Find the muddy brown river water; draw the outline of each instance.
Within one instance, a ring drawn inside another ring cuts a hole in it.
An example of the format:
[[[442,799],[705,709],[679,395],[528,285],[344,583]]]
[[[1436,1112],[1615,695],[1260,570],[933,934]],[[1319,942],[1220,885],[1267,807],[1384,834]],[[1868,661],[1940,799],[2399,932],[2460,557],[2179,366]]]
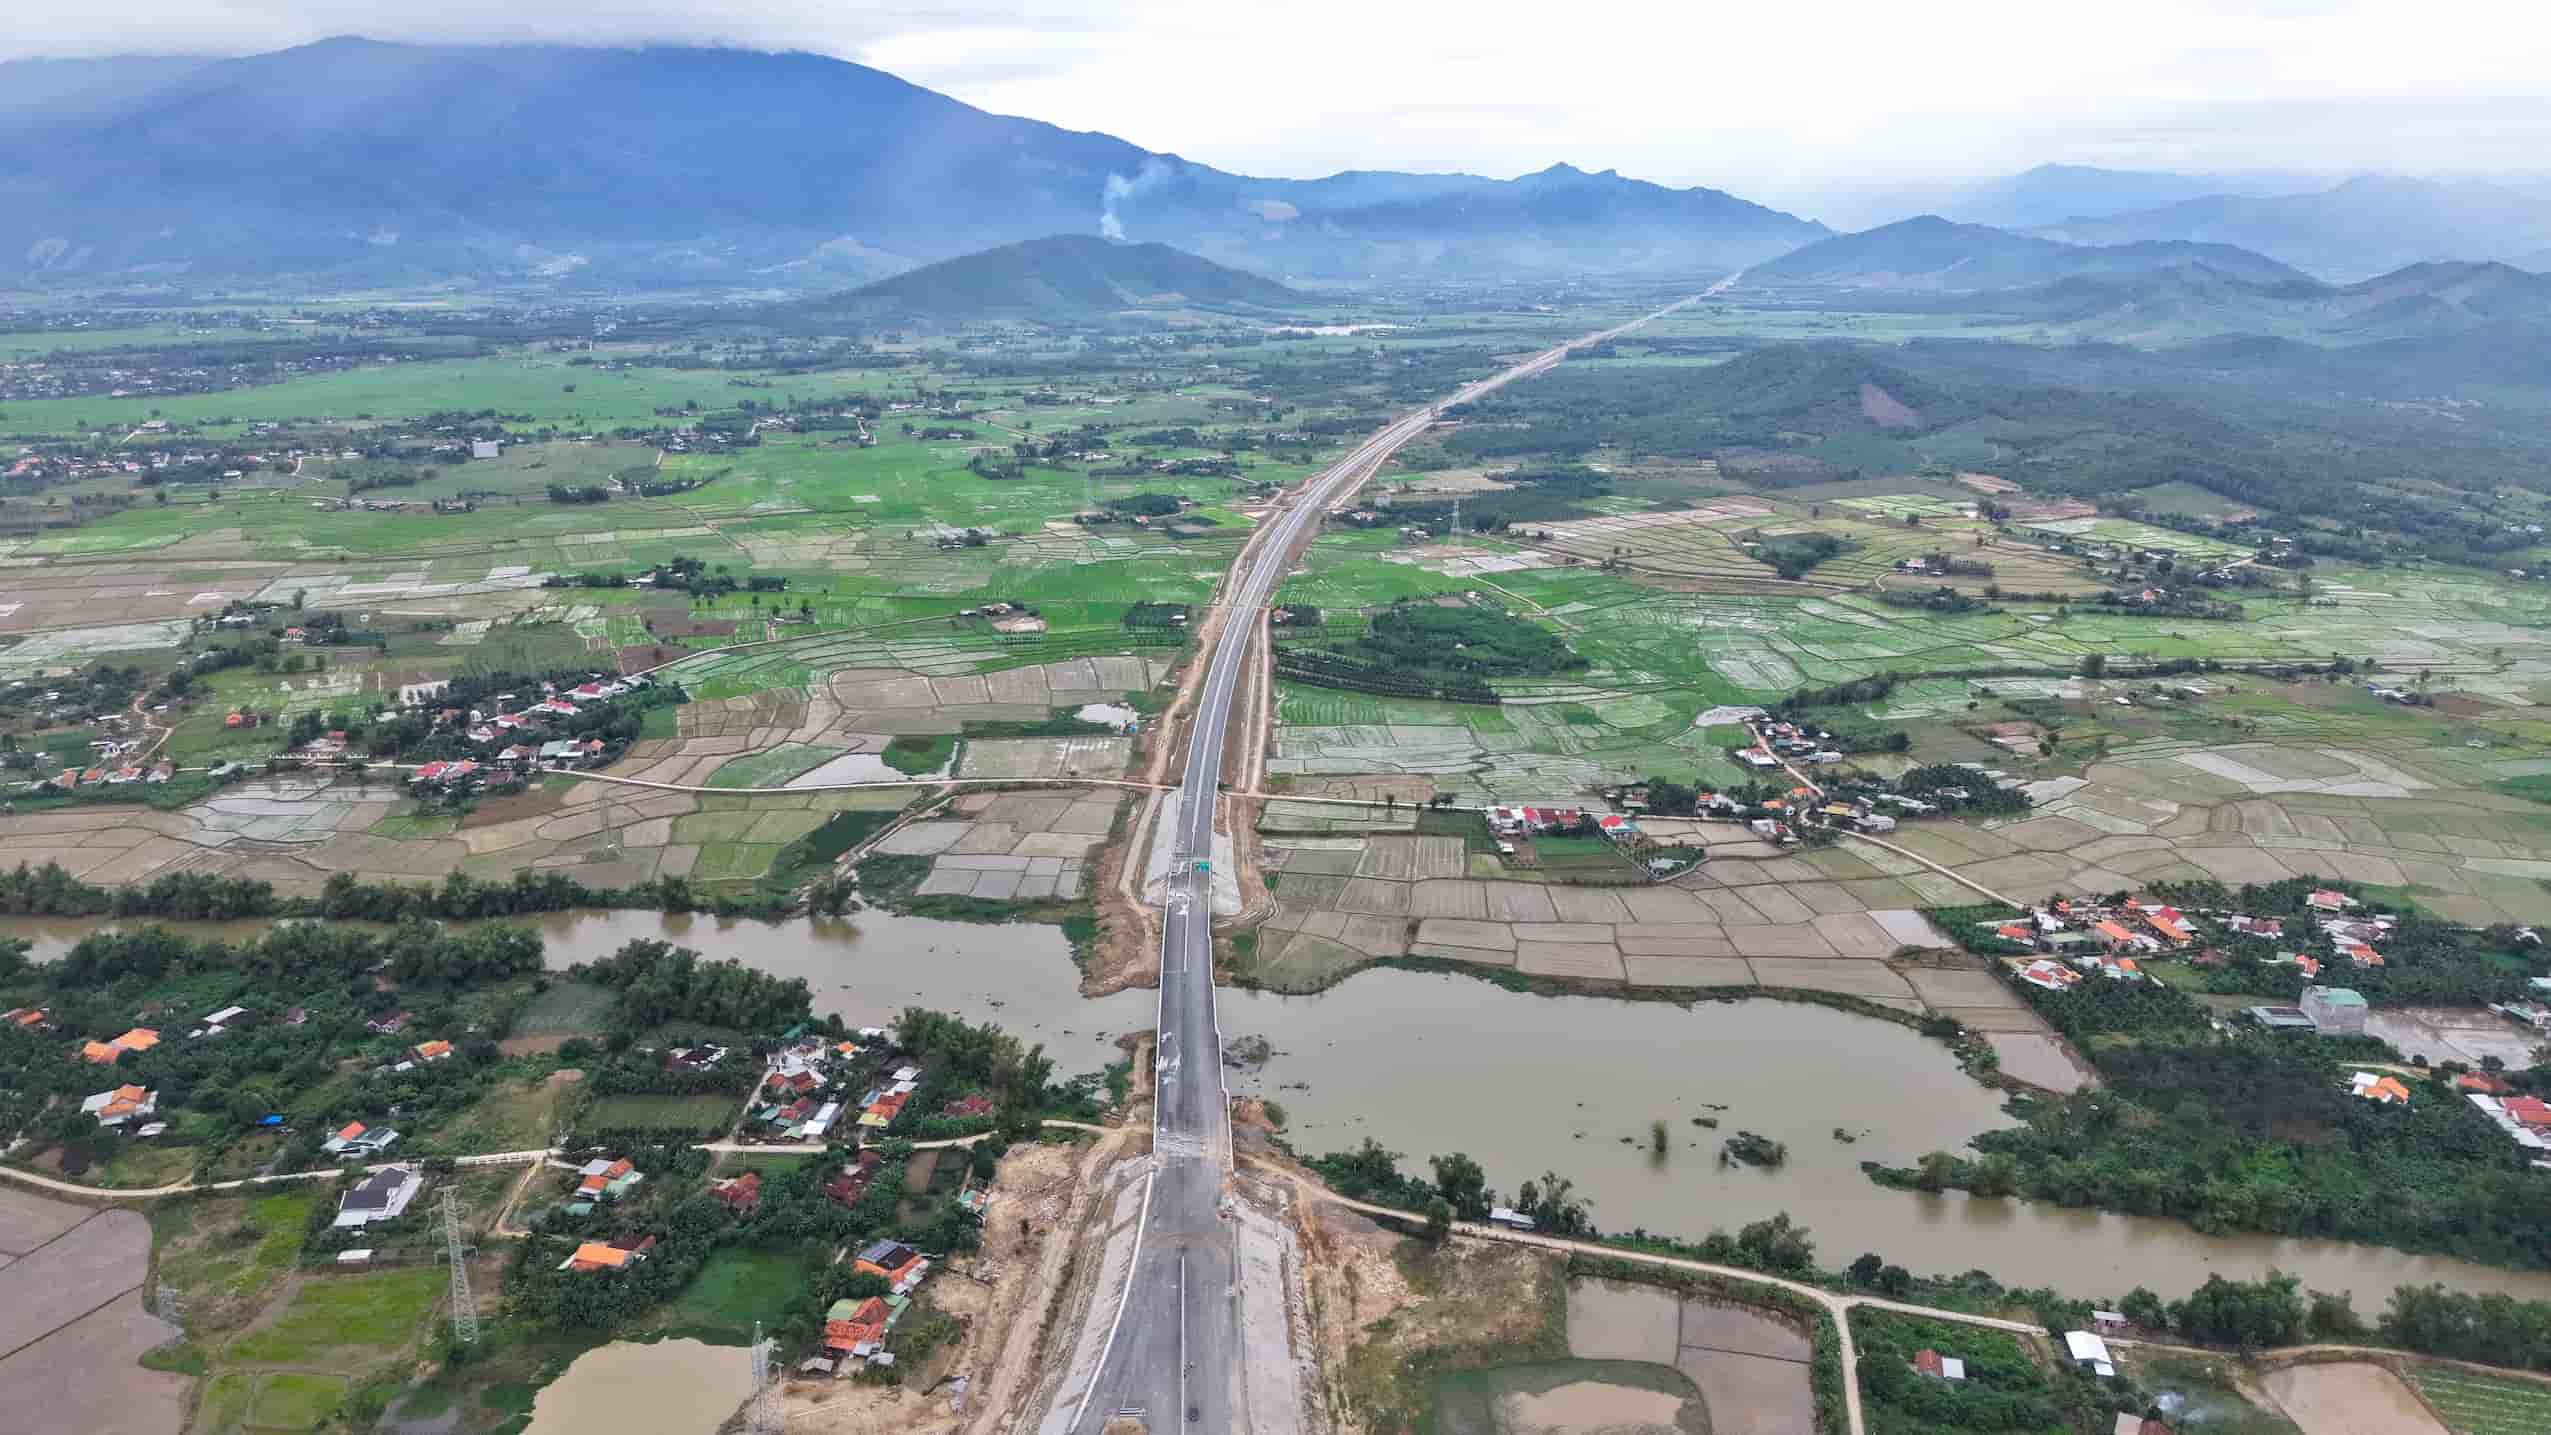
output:
[[[1905,1164],[2007,1122],[1999,1095],[1964,1076],[1944,1047],[1902,1027],[1817,1006],[1766,1000],[1695,1005],[1526,995],[1462,976],[1369,971],[1318,997],[1223,992],[1219,1016],[1225,1039],[1264,1036],[1274,1053],[1261,1068],[1231,1073],[1233,1091],[1280,1101],[1293,1145],[1307,1154],[1350,1147],[1370,1135],[1422,1172],[1426,1155],[1462,1150],[1478,1160],[1501,1192],[1553,1170],[1573,1181],[1601,1227],[1697,1237],[1784,1210],[1816,1233],[1821,1264],[1840,1266],[1864,1250],[1924,1273],[1986,1270],[2008,1285],[2048,1284],[2081,1296],[2112,1297],[2139,1283],[2173,1299],[2215,1273],[2250,1278],[2278,1266],[2313,1288],[2354,1293],[2359,1311],[2379,1311],[2395,1285],[2425,1282],[2551,1299],[2551,1277],[2337,1242],[2206,1236],[2174,1222],[2017,1201],[1899,1192],[1871,1184],[1857,1163]],[[657,937],[809,980],[819,1008],[859,1024],[884,1023],[909,1004],[991,1019],[1048,1049],[1063,1073],[1095,1069],[1116,1058],[1115,1036],[1151,1027],[1156,1000],[1149,990],[1084,1000],[1060,932],[1048,926],[960,924],[866,912],[849,919],[767,924],[615,911],[537,918],[553,968],[603,956],[634,937]],[[1778,1171],[1719,1165],[1719,1141],[1743,1129],[1786,1143],[1789,1161]],[[52,957],[97,923],[10,920],[0,927]],[[1673,1143],[1662,1161],[1648,1152],[1649,1125],[1666,1119]],[[189,929],[252,937],[262,923]]]

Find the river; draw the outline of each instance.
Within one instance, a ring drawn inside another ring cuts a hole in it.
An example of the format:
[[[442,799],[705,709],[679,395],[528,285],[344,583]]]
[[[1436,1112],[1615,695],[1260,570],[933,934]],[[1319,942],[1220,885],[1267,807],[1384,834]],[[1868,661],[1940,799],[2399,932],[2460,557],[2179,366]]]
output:
[[[2174,1299],[2215,1273],[2251,1278],[2274,1266],[2299,1275],[2308,1288],[2353,1292],[2360,1312],[2379,1311],[2395,1285],[2439,1281],[2456,1288],[2551,1298],[2551,1277],[2343,1243],[2200,1234],[2179,1223],[2017,1201],[1891,1191],[1867,1180],[1859,1161],[1901,1165],[2007,1122],[1999,1095],[1964,1076],[1946,1049],[1906,1028],[1817,1006],[1767,1000],[1693,1005],[1528,995],[1455,974],[1368,971],[1317,997],[1224,991],[1218,1016],[1226,1038],[1265,1037],[1274,1052],[1261,1069],[1232,1073],[1235,1093],[1270,1097],[1285,1107],[1292,1144],[1307,1154],[1350,1147],[1370,1135],[1422,1172],[1426,1155],[1464,1150],[1504,1193],[1550,1169],[1573,1181],[1601,1227],[1697,1237],[1784,1210],[1817,1233],[1821,1263],[1837,1267],[1865,1250],[1924,1274],[1984,1269],[2003,1282],[2111,1298],[2140,1283]],[[1093,1070],[1116,1058],[1115,1037],[1151,1028],[1157,1000],[1149,990],[1082,999],[1065,942],[1052,926],[956,924],[880,913],[772,925],[625,911],[538,917],[553,968],[601,957],[634,937],[659,937],[810,982],[818,1008],[857,1024],[883,1023],[908,1004],[993,1020],[1046,1048],[1063,1073]],[[1777,1171],[1719,1165],[1720,1139],[1748,1129],[1787,1144],[1788,1162]],[[97,923],[0,921],[49,958]],[[1650,1122],[1667,1120],[1672,1149],[1661,1162],[1649,1153]],[[260,923],[205,929],[253,937]]]

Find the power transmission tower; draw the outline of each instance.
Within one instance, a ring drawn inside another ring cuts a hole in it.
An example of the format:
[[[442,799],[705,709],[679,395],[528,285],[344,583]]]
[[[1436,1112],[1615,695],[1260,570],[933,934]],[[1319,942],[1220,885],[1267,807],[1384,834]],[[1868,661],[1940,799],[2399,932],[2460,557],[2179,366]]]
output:
[[[185,1320],[179,1293],[173,1285],[162,1281],[156,1289],[155,1312],[159,1318],[178,1329],[180,1340],[185,1336]]]
[[[445,1186],[440,1203],[450,1276],[450,1294],[454,1335],[461,1344],[474,1345],[479,1337],[478,1316],[469,1280],[458,1186],[456,1182]]]
[[[775,1397],[770,1363],[771,1343],[762,1339],[761,1324],[756,1320],[750,1354],[752,1391],[747,1421],[748,1435],[779,1435],[783,1425]]]

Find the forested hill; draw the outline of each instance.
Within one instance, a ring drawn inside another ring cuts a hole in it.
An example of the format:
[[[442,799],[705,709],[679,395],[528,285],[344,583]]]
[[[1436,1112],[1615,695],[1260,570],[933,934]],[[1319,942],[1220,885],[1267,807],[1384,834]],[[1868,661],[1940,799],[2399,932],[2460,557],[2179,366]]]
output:
[[[1777,285],[1833,285],[1895,290],[1988,291],[2048,283],[2077,276],[2145,274],[2178,269],[2194,269],[2251,284],[2307,282],[2306,276],[2268,257],[2222,243],[2160,242],[2098,246],[2066,244],[1975,224],[1959,224],[1934,216],[1923,216],[1861,232],[1824,239],[1749,270],[1749,282]]]
[[[1269,279],[1212,262],[1162,244],[1127,244],[1084,235],[1058,235],[1001,247],[944,261],[863,287],[814,306],[816,310],[955,321],[988,316],[1020,315],[1050,318],[1091,315],[1136,307],[1171,305],[1216,308],[1236,306],[1279,307],[1302,299],[1298,293]]]
[[[1465,407],[1447,450],[1482,463],[1578,458],[1603,448],[1637,459],[1712,459],[1736,480],[1770,488],[1859,477],[1974,468],[2022,482],[2032,491],[2131,504],[2131,491],[2167,483],[2191,483],[2273,515],[2336,521],[2333,542],[2364,529],[2411,535],[2437,556],[2493,552],[2508,539],[2499,490],[2551,491],[2551,437],[2532,416],[2551,397],[2551,355],[2531,328],[2504,326],[2339,350],[2268,338],[2229,339],[2154,353],[2115,345],[2042,346],[1980,341],[1929,341],[1887,348],[1836,343],[1770,345],[1710,366],[1640,365],[1631,353],[1598,366],[1573,364]],[[2452,397],[2464,385],[2496,397],[2464,404]]]
[[[2243,281],[2207,268],[2188,268],[2133,275],[2084,275],[2026,289],[1966,297],[1960,306],[1979,312],[2061,326],[2071,335],[2155,346],[2231,334],[2322,338],[2340,343],[2432,337],[2513,325],[2531,326],[2551,340],[2551,277],[2497,263],[2424,263],[2351,285],[2333,286],[2307,281],[2266,284]]]

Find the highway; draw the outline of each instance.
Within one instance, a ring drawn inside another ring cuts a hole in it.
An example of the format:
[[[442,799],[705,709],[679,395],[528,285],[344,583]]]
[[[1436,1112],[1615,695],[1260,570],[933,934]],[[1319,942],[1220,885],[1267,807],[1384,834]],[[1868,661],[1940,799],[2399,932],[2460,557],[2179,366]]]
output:
[[[1212,979],[1211,876],[1198,865],[1213,858],[1219,778],[1233,697],[1271,595],[1326,510],[1367,482],[1390,455],[1434,423],[1442,409],[1555,367],[1575,345],[1605,340],[1695,301],[1696,295],[1624,324],[1551,349],[1392,422],[1317,476],[1242,548],[1222,595],[1223,615],[1190,724],[1174,829],[1175,860],[1167,884],[1160,974],[1152,1165],[1129,1283],[1108,1317],[1113,1322],[1095,1380],[1081,1394],[1071,1430],[1096,1435],[1112,1420],[1135,1419],[1150,1431],[1239,1432],[1251,1427],[1238,1398],[1242,1364],[1234,1245],[1222,1210],[1232,1166],[1229,1108]]]

